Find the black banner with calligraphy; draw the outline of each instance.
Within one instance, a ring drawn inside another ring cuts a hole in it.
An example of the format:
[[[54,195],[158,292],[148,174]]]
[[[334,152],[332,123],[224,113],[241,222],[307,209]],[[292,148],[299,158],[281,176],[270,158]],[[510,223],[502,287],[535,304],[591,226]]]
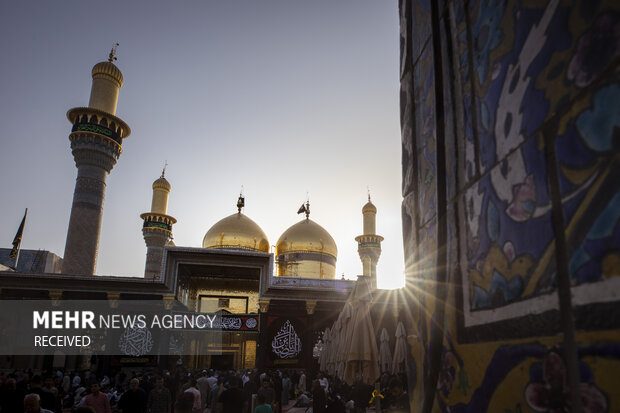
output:
[[[180,322],[182,323],[182,329],[187,330],[202,330],[207,329],[220,330],[224,332],[257,333],[260,331],[259,314],[234,314],[225,312],[211,313],[200,313],[178,312],[172,312],[173,316],[183,316]],[[193,315],[193,317],[183,317],[188,315]],[[193,324],[192,320],[197,320]]]
[[[294,368],[305,367],[306,354],[308,350],[306,337],[308,322],[307,318],[303,317],[289,317],[267,316],[267,322],[268,326],[263,333],[265,338],[263,342],[267,347],[267,356],[265,361],[266,367]]]

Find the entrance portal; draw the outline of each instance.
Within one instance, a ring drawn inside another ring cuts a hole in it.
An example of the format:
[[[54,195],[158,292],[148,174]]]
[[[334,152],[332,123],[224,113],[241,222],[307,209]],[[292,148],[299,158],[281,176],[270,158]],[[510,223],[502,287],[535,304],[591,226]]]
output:
[[[211,368],[217,370],[221,371],[225,371],[234,369],[234,354],[224,354],[222,355],[215,355],[211,356]]]

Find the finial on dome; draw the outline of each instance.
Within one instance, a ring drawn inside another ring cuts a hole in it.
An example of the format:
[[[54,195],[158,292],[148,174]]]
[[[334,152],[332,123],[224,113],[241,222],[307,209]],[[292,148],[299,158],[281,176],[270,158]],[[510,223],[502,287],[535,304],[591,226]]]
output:
[[[371,198],[369,186],[367,186],[368,200],[368,202],[371,202]]]
[[[167,165],[167,161],[166,159],[164,167],[162,171],[161,178],[165,178],[165,174],[166,168],[168,164]]]
[[[111,50],[109,54],[108,62],[112,63],[117,60],[116,54],[116,50],[119,45],[119,43],[115,43]]]
[[[309,201],[308,199],[304,205],[303,202],[300,208],[299,208],[297,212],[298,214],[305,213],[306,215],[306,219],[309,219],[310,211],[310,206]]]
[[[242,208],[245,206],[245,199],[243,195],[243,185],[242,185],[239,197],[237,203],[238,213],[241,213]]]

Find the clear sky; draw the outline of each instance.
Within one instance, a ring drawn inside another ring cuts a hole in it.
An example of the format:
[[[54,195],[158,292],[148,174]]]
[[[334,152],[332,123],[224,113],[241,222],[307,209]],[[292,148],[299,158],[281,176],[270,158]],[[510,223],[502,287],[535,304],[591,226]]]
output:
[[[201,247],[204,234],[218,220],[235,212],[236,199],[243,184],[246,201],[245,213],[262,227],[273,246],[285,229],[303,218],[295,213],[309,192],[312,218],[332,234],[338,246],[337,275],[353,278],[362,271],[354,237],[362,233],[362,210],[369,186],[377,212],[377,232],[385,237],[378,268],[380,288],[402,286],[404,265],[401,220],[401,164],[399,118],[399,49],[397,0],[263,0],[113,1],[65,0],[61,1],[4,1],[0,3],[0,36],[3,40],[0,63],[0,170],[2,194],[0,205],[0,245],[9,248],[25,209],[30,208],[21,248],[50,250],[62,257],[77,171],[69,147],[70,126],[65,114],[69,108],[88,105],[92,65],[106,59],[113,42],[120,42],[117,65],[126,79],[120,93],[116,114],[130,125],[133,134],[123,143],[123,153],[108,178],[97,270],[97,274],[143,276],[146,249],[139,214],[150,210],[151,186],[168,160],[167,177],[172,186],[168,213],[178,219],[173,231],[177,246]]]

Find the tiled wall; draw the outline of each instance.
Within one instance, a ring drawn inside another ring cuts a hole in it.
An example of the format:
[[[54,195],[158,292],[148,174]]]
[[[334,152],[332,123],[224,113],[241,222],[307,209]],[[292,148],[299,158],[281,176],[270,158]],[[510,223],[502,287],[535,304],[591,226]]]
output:
[[[401,46],[401,122],[403,153],[403,229],[410,308],[409,331],[416,376],[411,394],[414,412],[511,412],[554,411],[570,403],[568,369],[576,371],[578,384],[572,390],[580,395],[585,411],[620,412],[620,255],[620,3],[616,1],[502,0],[400,0]],[[570,324],[574,325],[574,341],[570,337]],[[567,295],[573,308],[565,307]]]

